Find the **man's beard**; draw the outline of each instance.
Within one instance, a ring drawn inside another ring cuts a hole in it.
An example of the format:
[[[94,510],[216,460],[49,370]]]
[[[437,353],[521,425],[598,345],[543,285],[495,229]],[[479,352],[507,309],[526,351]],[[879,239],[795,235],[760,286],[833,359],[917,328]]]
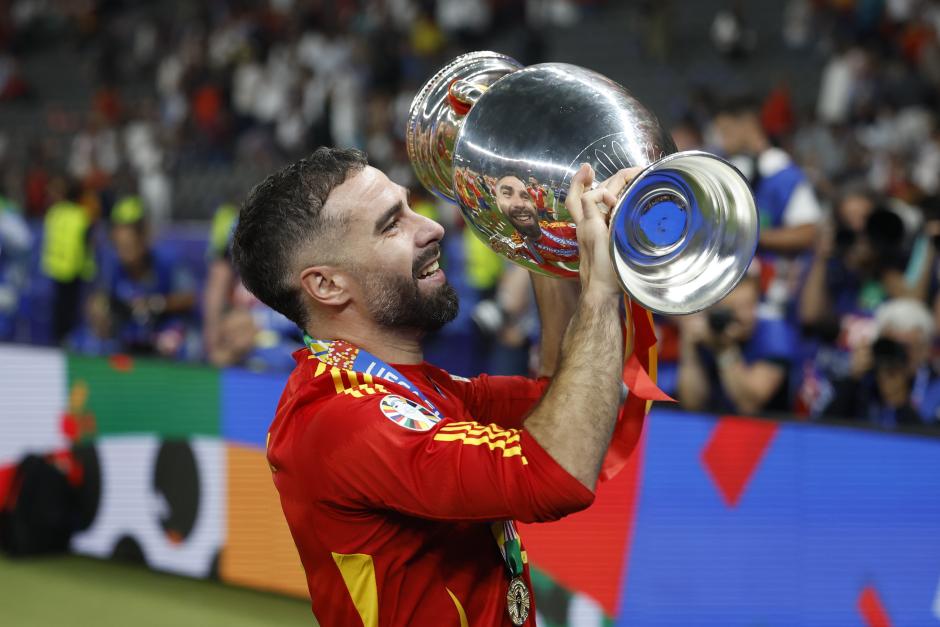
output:
[[[368,300],[366,304],[372,319],[385,328],[407,328],[427,332],[437,331],[457,316],[459,305],[457,293],[449,282],[437,287],[429,294],[423,294],[419,288],[418,279],[382,271],[370,270],[365,272],[364,286]],[[426,264],[430,259],[420,260],[420,267]]]
[[[509,220],[514,227],[524,236],[530,240],[538,240],[541,236],[541,227],[538,220],[537,214],[534,211],[530,213],[526,212],[529,217],[531,217],[531,222],[527,223],[524,223],[518,220],[515,215],[510,214]]]

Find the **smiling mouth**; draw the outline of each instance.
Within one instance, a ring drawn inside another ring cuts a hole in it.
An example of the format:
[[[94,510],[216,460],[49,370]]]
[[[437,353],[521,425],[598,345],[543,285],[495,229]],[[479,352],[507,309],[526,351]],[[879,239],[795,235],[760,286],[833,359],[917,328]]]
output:
[[[417,277],[419,280],[428,278],[432,276],[440,270],[439,259],[436,259],[426,266],[418,273]]]
[[[534,222],[533,216],[530,212],[526,211],[518,211],[514,212],[510,212],[511,218],[517,222],[526,224],[530,224]]]

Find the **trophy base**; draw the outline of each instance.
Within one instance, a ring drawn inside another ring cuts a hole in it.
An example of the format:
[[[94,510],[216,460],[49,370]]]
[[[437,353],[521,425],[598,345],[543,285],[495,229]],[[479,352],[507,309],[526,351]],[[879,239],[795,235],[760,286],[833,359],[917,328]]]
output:
[[[670,155],[650,165],[634,179],[613,211],[611,218],[611,250],[622,287],[635,299],[654,312],[668,315],[687,314],[702,310],[725,297],[744,275],[756,249],[759,227],[748,182],[740,172],[725,160],[704,152],[689,151]]]

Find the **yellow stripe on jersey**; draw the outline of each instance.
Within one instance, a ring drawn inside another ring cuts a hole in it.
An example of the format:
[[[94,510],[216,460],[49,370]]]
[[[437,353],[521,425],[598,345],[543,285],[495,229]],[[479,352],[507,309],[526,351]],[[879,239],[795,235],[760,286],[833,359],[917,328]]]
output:
[[[345,392],[345,391],[348,388],[342,378],[342,373],[340,369],[334,366],[330,368],[330,372],[334,385],[337,394]]]
[[[355,607],[360,616],[364,627],[378,627],[378,600],[375,570],[372,556],[367,554],[343,554],[331,552],[333,559],[340,571]]]
[[[456,596],[449,588],[445,587],[445,589],[450,596],[457,610],[459,621],[460,627],[469,627],[468,620],[464,609],[459,601]]]
[[[493,423],[483,425],[485,424],[475,421],[449,421],[444,426],[451,428],[477,428],[486,426],[492,428],[493,430],[502,432],[505,431],[511,432],[518,431],[515,429],[505,429]]]
[[[467,423],[448,423],[441,427],[440,431],[449,433],[460,432],[464,432],[470,435],[485,435],[491,438],[518,436],[519,431],[515,429],[503,429],[494,424],[487,425],[483,425],[473,422]]]
[[[526,457],[522,453],[521,447],[518,446],[505,450],[503,456],[506,457],[520,456],[523,466],[528,464]]]
[[[365,381],[360,384],[357,375],[355,371],[341,369],[334,366],[330,366],[330,374],[337,394],[343,393],[357,398],[361,398],[365,395],[372,395],[380,393],[388,393],[386,388],[380,384],[373,384],[373,376],[366,374],[362,375]],[[326,367],[322,362],[318,367],[317,374],[321,371],[320,366]],[[344,372],[349,383],[343,377]]]
[[[459,442],[466,445],[477,446],[485,445],[492,451],[496,449],[503,449],[503,457],[512,457],[519,456],[524,465],[528,463],[526,458],[522,453],[521,446],[517,444],[511,447],[506,445],[518,443],[521,436],[517,430],[513,430],[514,434],[504,439],[492,439],[486,436],[480,437],[467,437],[472,434],[465,432],[453,432],[447,433],[439,431],[434,437],[434,441],[449,442]]]
[[[438,432],[434,439],[438,441],[461,441],[465,444],[472,445],[477,445],[486,444],[492,450],[496,448],[501,448],[506,449],[506,445],[515,443],[520,440],[520,435],[517,434],[504,439],[492,439],[486,436],[478,437],[467,437],[471,434],[465,433],[444,433]]]

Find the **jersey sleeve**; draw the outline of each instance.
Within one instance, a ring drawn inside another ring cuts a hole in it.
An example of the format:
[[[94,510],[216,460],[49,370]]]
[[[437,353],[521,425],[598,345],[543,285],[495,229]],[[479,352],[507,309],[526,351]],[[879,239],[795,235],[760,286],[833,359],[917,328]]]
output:
[[[509,518],[525,522],[551,521],[587,507],[593,502],[593,493],[558,465],[528,432],[475,422],[444,420],[423,431],[428,413],[418,411],[417,404],[396,395],[370,395],[359,398],[337,397],[323,403],[309,420],[297,445],[304,447],[294,457],[308,459],[305,475],[323,478],[327,485],[316,488],[321,497],[340,506],[390,509],[414,517],[441,520],[493,520]]]
[[[504,428],[521,429],[524,420],[544,394],[550,382],[549,378],[532,379],[521,376],[490,376],[484,374],[471,379],[454,379],[450,387],[457,393],[472,415],[482,422],[492,422]]]

